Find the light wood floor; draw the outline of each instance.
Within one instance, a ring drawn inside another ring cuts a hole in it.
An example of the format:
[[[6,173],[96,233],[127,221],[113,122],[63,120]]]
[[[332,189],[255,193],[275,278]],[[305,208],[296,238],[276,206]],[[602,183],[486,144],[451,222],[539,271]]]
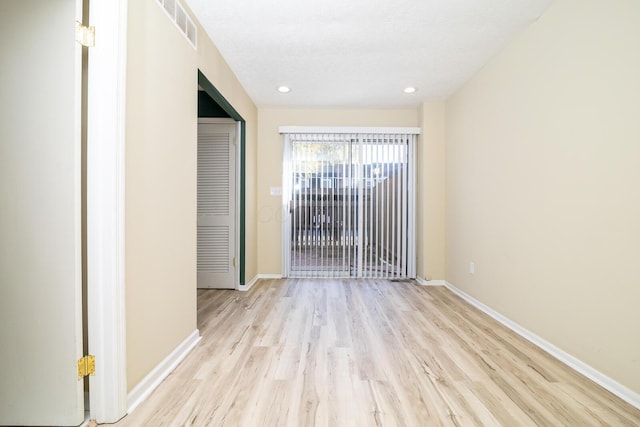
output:
[[[250,292],[224,291],[198,291],[198,325],[203,339],[179,367],[161,385],[150,398],[116,425],[121,426],[434,426],[498,425],[509,426],[589,426],[593,425],[640,426],[640,412],[578,374],[475,309],[443,287],[422,287],[410,281],[289,279],[260,281]]]

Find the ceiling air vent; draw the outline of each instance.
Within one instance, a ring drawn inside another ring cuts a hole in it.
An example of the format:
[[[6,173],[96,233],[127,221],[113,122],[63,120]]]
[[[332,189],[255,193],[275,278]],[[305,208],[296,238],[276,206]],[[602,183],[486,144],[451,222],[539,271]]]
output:
[[[195,49],[196,47],[197,29],[193,21],[182,5],[179,0],[157,0],[157,2],[163,9],[171,20]]]

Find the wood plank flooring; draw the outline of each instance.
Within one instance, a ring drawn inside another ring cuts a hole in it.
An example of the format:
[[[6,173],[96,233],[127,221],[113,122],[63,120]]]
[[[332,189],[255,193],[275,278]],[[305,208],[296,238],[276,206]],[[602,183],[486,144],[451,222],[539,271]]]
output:
[[[290,279],[259,281],[250,292],[198,290],[198,324],[203,340],[145,402],[116,425],[121,426],[482,426],[640,426],[640,412],[494,321],[443,287],[422,287],[411,281]]]

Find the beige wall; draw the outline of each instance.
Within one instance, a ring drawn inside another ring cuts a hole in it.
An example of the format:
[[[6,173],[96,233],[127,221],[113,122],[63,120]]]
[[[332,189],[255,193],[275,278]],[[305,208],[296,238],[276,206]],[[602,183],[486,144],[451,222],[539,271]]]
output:
[[[282,223],[281,196],[270,196],[270,187],[282,187],[282,137],[278,132],[279,126],[419,126],[418,109],[290,109],[260,108],[258,114],[258,130],[257,197],[258,272],[262,274],[282,274]]]
[[[598,1],[560,0],[450,99],[446,109],[446,210],[447,280],[494,309],[633,390],[640,393],[640,288],[637,275],[640,243],[640,1]],[[476,275],[469,275],[469,261],[475,261]]]
[[[422,133],[419,138],[417,148],[417,158],[416,233],[416,252],[417,256],[416,269],[418,277],[428,280],[443,280],[445,276],[445,102],[432,102],[423,104],[418,111]]]
[[[127,364],[127,379],[129,391],[196,328],[196,238],[195,230],[196,208],[196,167],[197,95],[196,52],[175,28],[154,1],[129,2],[126,140],[126,193],[125,216]]]
[[[191,46],[154,1],[129,2],[126,140],[126,281],[127,379],[129,391],[189,335],[196,329],[196,282],[197,70],[201,69],[226,98],[247,121],[247,244],[247,268],[251,276],[256,270],[255,237],[255,175],[256,109],[201,28],[198,35],[198,52]]]

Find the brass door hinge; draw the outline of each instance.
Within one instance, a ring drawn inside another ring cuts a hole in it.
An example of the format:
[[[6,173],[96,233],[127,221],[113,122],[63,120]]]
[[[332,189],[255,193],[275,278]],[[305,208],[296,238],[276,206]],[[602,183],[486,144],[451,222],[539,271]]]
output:
[[[78,378],[79,380],[89,375],[95,375],[95,356],[91,355],[87,355],[79,359],[77,363],[78,367]]]
[[[86,26],[76,20],[76,41],[83,46],[88,47],[93,47],[95,44],[95,27],[91,26]]]

